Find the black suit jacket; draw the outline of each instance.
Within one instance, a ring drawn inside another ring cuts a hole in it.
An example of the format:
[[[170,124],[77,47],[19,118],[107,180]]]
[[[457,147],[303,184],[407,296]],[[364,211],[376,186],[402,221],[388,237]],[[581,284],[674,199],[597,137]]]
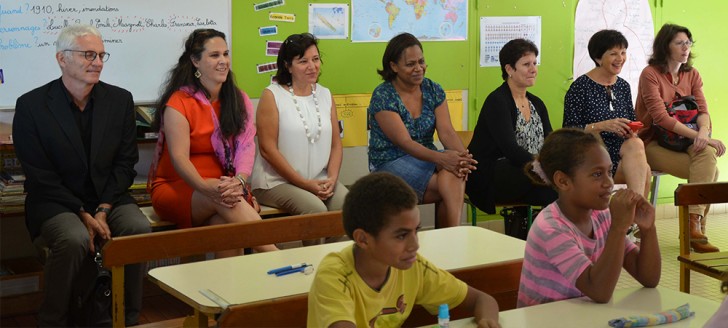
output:
[[[478,207],[482,210],[491,214],[495,212],[495,193],[498,186],[494,186],[494,164],[499,159],[505,157],[515,166],[524,167],[527,162],[533,160],[533,156],[525,149],[517,144],[515,127],[517,118],[515,101],[506,82],[489,94],[482,106],[477,123],[474,129],[472,141],[468,147],[469,151],[478,162],[478,170],[472,172],[466,184],[466,192],[473,199],[484,199],[483,205]],[[542,100],[527,91],[526,97],[534,106],[541,119],[544,133],[544,138],[550,134],[552,129],[546,107]]]
[[[58,79],[22,95],[17,101],[13,123],[13,137],[15,150],[26,176],[25,189],[27,193],[25,204],[26,223],[32,238],[38,236],[42,224],[48,219],[63,212],[78,213],[82,205],[89,206],[89,199],[83,199],[85,178],[89,174],[100,203],[109,203],[116,206],[135,202],[127,192],[136,174],[134,166],[138,159],[136,140],[135,115],[132,95],[126,90],[101,82],[92,88],[93,106],[92,137],[89,157],[86,153],[77,125],[74,120],[62,81]]]

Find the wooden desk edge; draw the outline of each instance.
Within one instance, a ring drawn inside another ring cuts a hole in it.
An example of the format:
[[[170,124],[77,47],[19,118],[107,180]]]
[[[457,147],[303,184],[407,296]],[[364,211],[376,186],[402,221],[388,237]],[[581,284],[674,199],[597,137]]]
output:
[[[179,292],[175,289],[171,287],[163,282],[150,275],[147,275],[148,279],[152,282],[171,295],[185,303],[195,310],[205,314],[212,315],[219,313],[223,311],[221,307],[217,306],[212,307],[204,305],[198,303],[194,300]]]

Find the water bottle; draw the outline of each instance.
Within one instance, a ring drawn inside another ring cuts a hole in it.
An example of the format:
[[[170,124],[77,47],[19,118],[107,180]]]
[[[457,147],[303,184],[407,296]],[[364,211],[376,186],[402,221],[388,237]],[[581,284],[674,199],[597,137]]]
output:
[[[442,328],[445,327],[449,327],[450,316],[449,315],[449,308],[448,304],[442,304],[439,306],[438,313],[438,327]]]

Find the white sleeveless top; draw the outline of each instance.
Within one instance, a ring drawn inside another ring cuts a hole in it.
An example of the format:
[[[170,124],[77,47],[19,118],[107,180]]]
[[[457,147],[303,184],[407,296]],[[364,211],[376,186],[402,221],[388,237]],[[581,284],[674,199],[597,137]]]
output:
[[[321,117],[321,131],[320,138],[312,144],[307,137],[303,122],[299,115],[288,87],[273,83],[266,88],[273,93],[279,116],[278,127],[278,150],[293,168],[303,177],[307,179],[325,179],[327,175],[327,167],[330,156],[332,144],[331,108],[332,104],[330,90],[317,83],[315,88]],[[252,189],[269,189],[284,183],[288,183],[257,151],[252,178]],[[313,94],[308,96],[295,96],[296,100],[308,126],[311,137],[315,138],[319,130]]]

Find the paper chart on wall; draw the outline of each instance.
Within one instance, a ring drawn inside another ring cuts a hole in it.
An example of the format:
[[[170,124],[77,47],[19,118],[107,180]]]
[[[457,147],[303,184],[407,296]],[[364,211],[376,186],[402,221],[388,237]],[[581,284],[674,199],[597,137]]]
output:
[[[313,34],[319,39],[348,39],[349,17],[349,6],[346,4],[309,4],[309,33]]]
[[[369,105],[371,94],[350,94],[346,95],[333,95],[336,106],[338,118],[342,123],[343,130],[342,145],[346,147],[367,146],[368,142],[367,125],[367,109]]]
[[[580,0],[577,6],[575,17],[574,53],[573,74],[574,79],[586,73],[596,66],[588,54],[588,41],[594,33],[603,29],[612,29],[620,31],[628,40],[627,60],[619,76],[624,79],[630,84],[633,104],[636,98],[638,83],[641,72],[647,64],[648,59],[652,52],[651,48],[654,38],[653,22],[648,0]]]
[[[541,16],[513,16],[491,17],[489,16],[480,18],[480,67],[500,67],[499,54],[500,50],[508,41],[518,38],[523,38],[531,41],[535,43],[538,49],[541,49]],[[536,60],[540,63],[541,52]]]

